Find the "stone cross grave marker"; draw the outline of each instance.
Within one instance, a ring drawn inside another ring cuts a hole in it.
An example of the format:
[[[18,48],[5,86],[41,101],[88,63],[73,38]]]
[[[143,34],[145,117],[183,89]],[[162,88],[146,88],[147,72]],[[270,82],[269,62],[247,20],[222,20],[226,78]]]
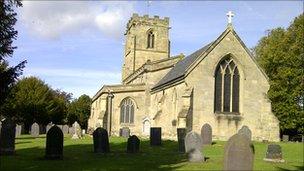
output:
[[[160,146],[161,144],[161,128],[159,127],[151,127],[150,130],[150,145],[153,146]]]
[[[16,123],[16,128],[14,129],[16,129],[15,133],[15,137],[17,137],[21,136],[22,128],[22,126],[17,124]]]
[[[15,154],[15,124],[10,118],[6,118],[2,123],[2,125],[0,137],[0,155],[11,155]]]
[[[139,138],[135,135],[133,135],[129,137],[127,143],[127,152],[130,153],[137,153],[139,152],[140,142]]]
[[[73,125],[73,130],[74,128],[73,132],[72,139],[79,139],[81,136],[81,129],[79,124],[75,121]]]
[[[193,131],[186,133],[185,142],[185,149],[187,154],[188,152],[188,158],[190,162],[200,162],[204,161],[204,157],[201,151],[202,149],[202,139],[200,135]]]
[[[178,151],[182,153],[185,153],[185,140],[186,132],[186,128],[177,128],[177,132],[178,142],[179,147]]]
[[[242,134],[249,138],[250,142],[252,139],[252,133],[248,126],[245,125],[243,126],[242,127],[238,132],[240,134]]]
[[[34,137],[39,137],[39,126],[36,122],[32,124],[31,129],[31,136]]]
[[[212,143],[212,129],[210,125],[206,123],[206,124],[203,125],[201,129],[201,136],[203,141],[203,145],[211,145]]]
[[[97,128],[93,133],[94,152],[95,153],[108,153],[110,150],[109,144],[109,140],[107,130],[103,129],[105,128]]]
[[[47,159],[62,159],[63,157],[63,142],[64,136],[61,129],[58,126],[54,125],[48,130],[46,138],[46,142],[45,157]]]
[[[130,134],[130,129],[128,127],[124,127],[120,129],[120,136],[125,138],[129,138]]]
[[[282,149],[280,145],[276,144],[269,144],[267,149],[266,156],[264,159],[264,161],[277,162],[285,162],[285,161],[282,157]]]
[[[224,153],[224,171],[236,170],[252,170],[253,168],[254,155],[253,150],[251,146],[251,142],[246,135],[242,134],[236,134],[229,138],[229,139],[225,146]]]

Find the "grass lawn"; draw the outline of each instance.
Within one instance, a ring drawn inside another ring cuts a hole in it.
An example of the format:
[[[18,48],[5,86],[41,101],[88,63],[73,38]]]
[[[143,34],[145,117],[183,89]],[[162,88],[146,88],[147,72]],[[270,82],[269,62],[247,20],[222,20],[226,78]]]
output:
[[[16,171],[21,170],[35,170],[39,171],[50,170],[54,171],[58,170],[62,170],[66,171],[71,170],[95,171],[100,170],[182,170],[222,170],[224,146],[226,142],[216,141],[216,144],[208,146],[204,149],[205,156],[210,158],[204,163],[188,163],[186,154],[180,154],[177,152],[178,146],[177,142],[173,141],[163,141],[163,145],[160,147],[150,147],[148,140],[141,139],[140,152],[139,154],[129,154],[125,153],[126,149],[126,143],[127,139],[115,137],[110,138],[110,147],[111,153],[105,155],[93,153],[93,142],[91,137],[87,137],[77,140],[73,140],[68,135],[64,140],[64,159],[57,161],[51,161],[43,159],[45,144],[45,135],[42,135],[38,138],[34,139],[27,135],[24,135],[16,139],[16,156],[0,156],[0,171],[12,170]],[[282,147],[285,163],[270,163],[263,161],[266,152],[267,144],[255,142],[255,153],[254,170],[303,170],[303,143],[279,143]]]

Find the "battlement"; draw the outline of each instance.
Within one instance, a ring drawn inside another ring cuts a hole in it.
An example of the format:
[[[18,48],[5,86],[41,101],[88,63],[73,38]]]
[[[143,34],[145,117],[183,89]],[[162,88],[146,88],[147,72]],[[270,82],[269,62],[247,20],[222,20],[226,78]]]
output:
[[[163,19],[156,15],[152,16],[154,17],[149,17],[149,15],[147,15],[139,16],[137,13],[133,13],[132,17],[130,19],[127,24],[126,33],[129,31],[132,26],[141,25],[150,25],[164,27],[169,27],[169,17],[164,17]]]

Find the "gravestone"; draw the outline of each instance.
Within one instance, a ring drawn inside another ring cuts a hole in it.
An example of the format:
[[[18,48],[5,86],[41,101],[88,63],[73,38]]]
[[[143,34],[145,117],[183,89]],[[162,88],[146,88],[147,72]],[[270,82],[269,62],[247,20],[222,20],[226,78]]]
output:
[[[276,144],[269,144],[267,149],[266,156],[264,159],[264,161],[277,162],[284,162],[284,159],[282,157],[282,150],[280,145]]]
[[[203,125],[201,129],[201,136],[203,141],[203,145],[211,145],[212,143],[212,129],[210,125],[206,123],[206,124]]]
[[[128,127],[124,127],[120,129],[120,136],[125,138],[129,138],[130,134],[130,129]]]
[[[1,134],[2,122],[0,120],[0,134]]]
[[[32,137],[38,137],[39,135],[39,126],[36,122],[32,124],[31,128],[31,132],[30,132]]]
[[[129,137],[127,143],[127,153],[137,153],[139,152],[140,142],[139,138],[135,135],[133,135]]]
[[[105,128],[97,128],[93,133],[94,152],[95,153],[108,153],[110,151],[108,135],[107,130],[103,129]]]
[[[288,142],[289,140],[289,135],[283,135],[282,138],[283,142]]]
[[[46,133],[47,133],[49,129],[53,126],[53,123],[51,121],[46,127]]]
[[[81,130],[80,125],[76,122],[74,122],[73,127],[74,130],[73,131],[72,139],[79,139],[81,136]]]
[[[222,170],[253,170],[253,165],[254,155],[253,150],[251,146],[251,142],[246,135],[238,133],[229,138],[229,139],[225,146],[224,155],[224,169]]]
[[[243,126],[242,127],[238,132],[240,134],[242,134],[249,138],[250,142],[252,139],[252,133],[248,126],[245,125]]]
[[[182,153],[185,153],[185,140],[186,132],[186,128],[177,128],[177,135],[179,148],[178,151]]]
[[[64,136],[61,130],[58,126],[54,125],[48,131],[46,137],[46,143],[45,158],[48,159],[62,159],[63,157],[63,142]]]
[[[22,126],[17,124],[16,123],[16,127],[15,130],[16,128],[15,133],[15,137],[17,137],[21,136],[22,128]]]
[[[55,125],[58,127],[62,130],[63,129],[63,125]]]
[[[68,132],[72,137],[74,133],[74,128],[73,127],[69,127]]]
[[[204,157],[201,151],[202,147],[202,139],[200,135],[193,131],[186,133],[185,142],[185,149],[187,154],[188,152],[188,160],[191,162],[200,162],[204,161]]]
[[[10,118],[6,118],[2,123],[2,125],[0,137],[0,155],[13,155],[15,152],[15,127],[16,129],[15,124]]]
[[[69,128],[69,126],[67,125],[63,125],[62,130],[63,134],[68,134]]]
[[[150,130],[150,145],[153,146],[160,146],[161,144],[161,128],[159,127],[151,127]]]

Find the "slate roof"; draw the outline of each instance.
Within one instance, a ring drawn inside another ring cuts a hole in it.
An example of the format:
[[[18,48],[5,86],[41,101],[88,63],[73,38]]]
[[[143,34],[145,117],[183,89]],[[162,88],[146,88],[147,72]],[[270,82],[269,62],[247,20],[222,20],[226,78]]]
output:
[[[187,69],[200,55],[206,51],[213,42],[210,43],[186,57],[182,60],[177,63],[156,85],[151,89],[154,89],[173,80],[180,78],[185,74]]]

